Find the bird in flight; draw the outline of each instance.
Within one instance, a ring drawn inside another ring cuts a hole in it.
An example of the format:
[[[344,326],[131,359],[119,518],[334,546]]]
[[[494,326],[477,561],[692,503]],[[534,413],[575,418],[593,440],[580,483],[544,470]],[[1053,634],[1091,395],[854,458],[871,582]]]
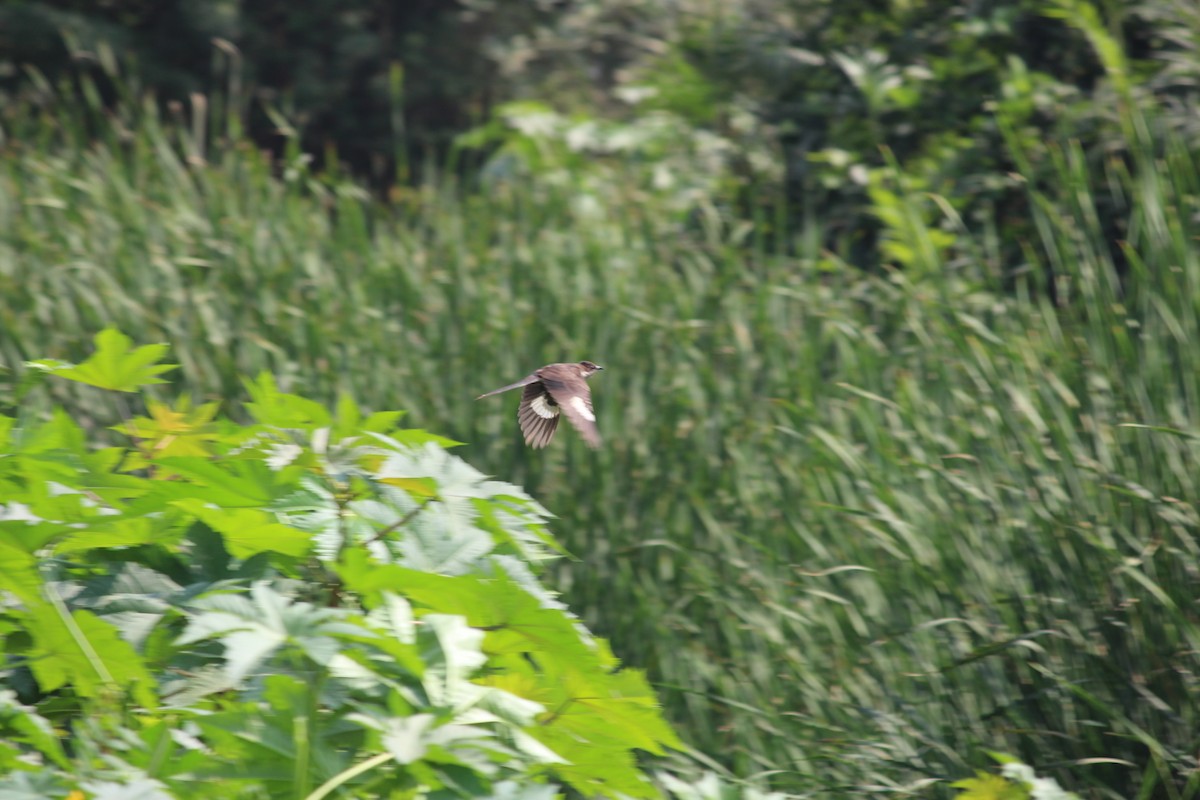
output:
[[[518,418],[526,444],[535,449],[542,448],[549,444],[556,430],[560,415],[565,415],[590,447],[597,448],[600,443],[600,437],[595,421],[587,378],[604,368],[587,360],[576,363],[554,363],[541,368],[519,381],[481,395],[476,399],[481,399],[520,387],[525,388],[518,409]]]

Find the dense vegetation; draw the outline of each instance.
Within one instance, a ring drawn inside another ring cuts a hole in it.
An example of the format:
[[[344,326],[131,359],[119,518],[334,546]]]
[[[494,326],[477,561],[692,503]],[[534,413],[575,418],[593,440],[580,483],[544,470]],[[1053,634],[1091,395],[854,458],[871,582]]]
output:
[[[822,209],[822,233],[829,248],[861,265],[877,262],[881,228],[869,210],[870,173],[895,153],[916,188],[937,192],[974,226],[997,224],[1008,263],[1022,259],[1016,238],[1029,235],[1025,190],[1013,173],[1036,183],[1055,180],[1045,141],[1075,137],[1093,168],[1126,149],[1118,108],[1129,98],[1160,107],[1159,124],[1195,141],[1200,132],[1193,110],[1200,95],[1200,8],[1191,0],[978,0],[969,3],[940,0],[459,0],[304,0],[156,0],[18,0],[0,5],[0,100],[31,88],[30,64],[53,81],[87,71],[111,103],[121,91],[108,81],[103,62],[106,48],[122,55],[129,80],[167,102],[187,104],[216,95],[235,108],[252,141],[279,150],[279,113],[285,115],[304,149],[321,160],[338,159],[379,187],[405,184],[429,154],[447,155],[464,130],[498,120],[506,102],[536,100],[576,120],[670,120],[703,135],[724,181],[721,203],[742,213],[773,207],[794,225],[813,207]],[[1114,81],[1088,24],[1122,47],[1127,81]],[[1119,210],[1102,203],[1098,210],[1110,238],[1121,235]],[[1030,157],[1017,165],[1005,138],[1018,138]],[[592,157],[605,157],[621,144],[593,141]]]
[[[11,800],[55,796],[159,799],[193,797],[288,798],[434,796],[551,798],[567,785],[587,796],[654,797],[657,793],[632,751],[679,747],[640,671],[620,668],[605,642],[592,636],[536,578],[559,547],[543,528],[548,513],[516,486],[485,477],[445,451],[446,439],[398,425],[399,411],[365,415],[345,396],[333,414],[310,400],[279,392],[269,375],[247,385],[252,424],[242,426],[217,417],[217,404],[147,402],[147,416],[127,417],[114,426],[130,444],[96,450],[61,409],[47,420],[0,417],[0,585],[9,599],[0,614],[7,688],[0,695],[0,793]],[[133,392],[161,381],[163,345],[135,348],[111,328],[96,336],[96,351],[81,365],[45,359],[30,363],[30,382],[47,373],[111,392]],[[96,408],[119,412],[124,405],[93,391]]]
[[[83,359],[97,330],[114,324],[141,342],[169,340],[182,367],[166,391],[238,405],[246,376],[271,371],[285,388],[329,403],[343,390],[373,408],[406,408],[415,423],[465,442],[468,461],[525,489],[559,517],[552,527],[579,561],[558,563],[551,575],[573,610],[654,681],[681,739],[739,774],[775,788],[818,796],[923,792],[986,765],[986,749],[1010,751],[1088,796],[1191,798],[1200,794],[1194,758],[1200,744],[1197,479],[1200,293],[1197,151],[1178,106],[1160,107],[1159,75],[1131,58],[1088,5],[1073,4],[1064,24],[1090,46],[1096,94],[1063,106],[1092,112],[1104,143],[1037,123],[1059,95],[1018,62],[1000,64],[1000,100],[978,113],[1002,202],[977,204],[960,182],[929,180],[937,150],[839,162],[856,189],[827,203],[748,202],[728,137],[671,107],[624,121],[572,118],[532,104],[509,106],[465,142],[493,153],[483,170],[468,174],[427,161],[416,186],[398,186],[383,204],[331,164],[318,172],[280,117],[287,144],[273,159],[246,140],[244,119],[216,97],[165,113],[131,94],[107,111],[97,92],[72,105],[49,83],[4,108],[0,187],[0,354],[15,392],[25,358]],[[547,361],[590,357],[608,368],[592,387],[606,447],[594,454],[569,439],[542,453],[521,448],[510,404],[470,399]],[[60,402],[97,441],[113,420],[67,384],[26,394],[22,413]],[[747,145],[771,176],[772,150]],[[872,248],[834,247],[869,235]]]

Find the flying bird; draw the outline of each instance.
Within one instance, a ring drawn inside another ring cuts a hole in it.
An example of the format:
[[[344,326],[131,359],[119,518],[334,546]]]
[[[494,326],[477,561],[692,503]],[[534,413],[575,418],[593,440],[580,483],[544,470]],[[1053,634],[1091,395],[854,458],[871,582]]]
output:
[[[525,387],[518,409],[518,419],[527,445],[536,449],[546,447],[553,437],[561,415],[565,415],[590,447],[597,448],[600,443],[600,437],[595,421],[587,378],[604,368],[587,360],[576,363],[554,363],[541,368],[519,381],[481,395],[476,399],[481,399],[520,387]]]

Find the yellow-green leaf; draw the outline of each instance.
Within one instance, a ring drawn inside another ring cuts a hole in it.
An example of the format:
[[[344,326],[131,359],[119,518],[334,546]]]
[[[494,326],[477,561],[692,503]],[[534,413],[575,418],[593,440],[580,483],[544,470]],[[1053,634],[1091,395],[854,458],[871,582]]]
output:
[[[113,391],[134,392],[141,386],[166,382],[157,376],[167,371],[175,369],[177,365],[157,363],[169,349],[167,344],[146,345],[132,350],[132,339],[109,327],[95,336],[96,351],[80,365],[54,368],[52,375]]]

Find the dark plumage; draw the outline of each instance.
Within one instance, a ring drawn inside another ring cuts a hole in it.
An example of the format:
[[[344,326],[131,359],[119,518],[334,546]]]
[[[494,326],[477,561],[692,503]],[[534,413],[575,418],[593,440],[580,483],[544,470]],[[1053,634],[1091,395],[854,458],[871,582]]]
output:
[[[598,447],[601,441],[592,407],[589,388],[586,379],[603,368],[589,361],[575,363],[557,363],[544,366],[522,380],[483,394],[477,400],[520,387],[525,387],[518,410],[518,420],[526,442],[530,447],[541,448],[549,444],[557,428],[560,415],[565,415],[590,447]]]

